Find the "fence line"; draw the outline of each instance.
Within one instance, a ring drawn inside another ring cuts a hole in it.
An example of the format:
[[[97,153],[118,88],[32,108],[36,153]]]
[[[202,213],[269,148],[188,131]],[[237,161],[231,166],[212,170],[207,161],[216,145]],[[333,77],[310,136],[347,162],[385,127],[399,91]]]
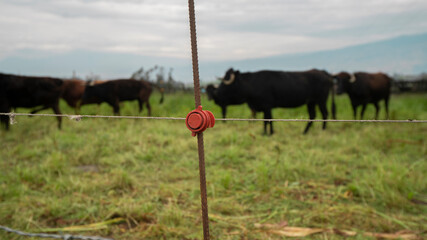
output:
[[[404,120],[349,120],[329,119],[253,119],[231,118],[216,118],[215,121],[247,121],[270,122],[347,122],[370,123],[427,123],[427,120],[408,119]],[[155,117],[133,116],[120,116],[98,115],[80,115],[58,114],[42,114],[20,113],[0,113],[0,116],[9,116],[9,118],[13,119],[17,116],[28,116],[51,117],[66,117],[72,120],[79,121],[83,118],[96,118],[119,119],[141,119],[164,120],[184,120],[187,118],[179,117]]]
[[[61,235],[55,234],[35,233],[29,233],[13,229],[8,227],[2,226],[0,224],[0,229],[1,229],[7,232],[16,234],[21,236],[30,237],[49,238],[57,239],[70,240],[114,240],[110,238],[95,237],[78,235],[73,235],[65,234]]]

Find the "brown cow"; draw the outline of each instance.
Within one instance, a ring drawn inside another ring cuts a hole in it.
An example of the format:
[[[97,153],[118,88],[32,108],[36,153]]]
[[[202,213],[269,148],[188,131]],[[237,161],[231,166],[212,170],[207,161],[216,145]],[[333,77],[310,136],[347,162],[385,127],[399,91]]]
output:
[[[83,105],[81,101],[85,90],[86,84],[86,82],[82,80],[76,79],[72,79],[70,80],[65,80],[64,83],[64,89],[63,93],[61,97],[66,101],[69,106],[74,108],[77,115],[80,110],[80,107]],[[94,99],[87,100],[84,104],[99,104],[102,102],[101,100],[92,98]],[[99,80],[95,80],[90,82],[92,83],[90,84],[98,84],[103,83],[106,81]]]
[[[388,105],[390,96],[390,91],[392,79],[383,73],[373,73],[357,72],[353,74],[350,74],[346,72],[342,72],[335,75],[334,74],[334,78],[337,79],[338,86],[337,93],[341,94],[345,92],[349,95],[351,102],[353,110],[353,114],[355,119],[357,118],[357,107],[362,104],[362,110],[360,116],[362,120],[363,118],[367,103],[373,103],[376,109],[375,119],[378,119],[379,108],[378,102],[384,99],[385,103],[386,115],[387,120],[389,116],[389,109]]]
[[[82,80],[76,79],[72,79],[70,80],[65,80],[64,83],[64,88],[63,93],[61,97],[65,100],[67,104],[75,109],[75,113],[77,114],[79,109],[79,102],[81,99],[83,95],[85,87],[85,82]]]
[[[139,106],[139,111],[142,112],[143,103],[145,103],[148,110],[148,116],[151,116],[151,107],[149,102],[149,98],[152,92],[152,84],[146,81],[129,79],[119,79],[117,80],[111,80],[104,83],[95,85],[93,84],[87,84],[85,90],[82,100],[82,104],[86,104],[93,99],[97,99],[102,102],[105,102],[112,106],[115,114],[118,115],[120,114],[120,107],[119,103],[122,101],[138,100]],[[163,92],[162,92],[161,103],[163,100]]]

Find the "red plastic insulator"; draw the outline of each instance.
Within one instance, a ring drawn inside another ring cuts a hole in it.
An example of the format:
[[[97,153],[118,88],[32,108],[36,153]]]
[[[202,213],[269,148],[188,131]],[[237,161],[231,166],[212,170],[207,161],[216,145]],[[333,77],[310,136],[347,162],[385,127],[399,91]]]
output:
[[[188,129],[192,132],[192,136],[196,136],[197,133],[200,133],[204,131],[208,128],[214,127],[215,123],[215,118],[212,112],[211,112],[207,110],[202,110],[202,106],[199,106],[199,107],[187,114],[186,121],[186,125]]]

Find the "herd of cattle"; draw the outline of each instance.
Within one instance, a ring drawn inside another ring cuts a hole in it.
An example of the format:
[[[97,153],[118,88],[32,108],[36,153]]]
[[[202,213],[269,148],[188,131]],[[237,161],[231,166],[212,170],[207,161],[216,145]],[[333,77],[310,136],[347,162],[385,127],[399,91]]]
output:
[[[105,102],[112,106],[115,114],[120,114],[120,101],[138,100],[140,113],[142,111],[144,102],[148,110],[148,115],[151,116],[151,107],[149,102],[149,98],[153,89],[153,85],[149,82],[141,80],[126,79],[122,79],[106,81],[91,81],[87,82],[80,80],[63,80],[58,78],[42,77],[20,76],[0,73],[0,113],[9,113],[12,109],[21,108],[31,108],[33,114],[45,109],[51,108],[55,114],[61,114],[59,103],[60,98],[63,98],[69,106],[73,107],[77,113],[82,105],[91,104],[98,104]],[[7,131],[9,128],[9,121],[8,116],[2,115],[0,119]],[[57,116],[58,128],[61,128],[61,117]],[[163,102],[163,92],[162,93],[161,102]]]
[[[253,112],[264,112],[264,119],[272,119],[272,109],[277,107],[288,108],[295,108],[306,104],[307,106],[310,119],[314,119],[316,114],[315,105],[319,106],[323,119],[328,119],[328,111],[326,105],[327,100],[330,92],[332,92],[332,117],[336,120],[336,111],[334,95],[336,90],[338,95],[345,92],[349,95],[353,110],[354,118],[356,119],[358,106],[362,105],[362,110],[360,116],[362,120],[368,102],[373,103],[376,109],[376,113],[375,118],[378,118],[379,107],[378,102],[385,99],[385,107],[388,119],[388,106],[390,95],[391,84],[392,80],[385,74],[381,73],[369,74],[371,73],[357,72],[353,74],[343,72],[333,75],[327,72],[314,69],[309,71],[295,72],[275,71],[241,72],[229,69],[221,80],[221,83],[217,88],[210,84],[206,89],[209,99],[213,99],[215,103],[222,108],[222,112],[224,119],[226,116],[226,106],[247,103]],[[264,121],[264,134],[267,134],[267,126],[270,125],[270,134],[274,134],[272,121]],[[313,122],[308,122],[303,134],[306,134]],[[323,129],[326,129],[326,122],[323,122]]]
[[[222,108],[223,117],[226,118],[226,106],[247,103],[254,116],[256,112],[263,112],[265,119],[272,119],[272,109],[277,107],[286,108],[295,108],[306,104],[310,120],[315,118],[317,104],[324,120],[328,118],[327,102],[330,91],[332,97],[331,106],[332,118],[336,119],[335,93],[340,94],[345,92],[349,95],[355,119],[357,115],[357,109],[361,104],[362,110],[359,118],[363,118],[367,103],[373,103],[376,109],[375,119],[378,118],[379,107],[378,102],[385,99],[385,107],[388,119],[388,104],[392,79],[382,73],[373,74],[361,72],[351,73],[343,72],[333,75],[328,72],[314,69],[307,71],[295,72],[275,71],[242,72],[229,69],[221,80],[221,84],[217,87],[209,84],[206,89],[209,98]],[[56,78],[20,76],[0,73],[0,113],[7,113],[16,108],[32,108],[32,114],[51,107],[55,114],[61,114],[59,107],[59,101],[62,97],[77,113],[81,106],[87,104],[98,104],[105,102],[112,106],[115,114],[120,114],[120,101],[138,100],[140,113],[145,102],[148,112],[148,116],[152,115],[149,99],[153,89],[153,84],[144,80],[121,79],[102,82],[75,80],[64,80]],[[264,133],[267,134],[268,124],[270,134],[274,134],[272,121],[264,121]],[[9,117],[2,115],[0,119],[7,129],[9,128]],[[309,121],[303,133],[307,133],[313,123]],[[61,128],[61,117],[58,116],[58,127]],[[163,92],[160,88],[162,95],[160,102],[163,102]],[[327,122],[323,122],[324,130]]]

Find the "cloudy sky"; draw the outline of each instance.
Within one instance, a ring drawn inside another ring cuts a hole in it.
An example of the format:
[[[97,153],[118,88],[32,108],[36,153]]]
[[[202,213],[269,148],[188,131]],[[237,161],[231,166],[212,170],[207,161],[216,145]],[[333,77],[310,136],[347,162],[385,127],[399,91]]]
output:
[[[283,54],[332,49],[396,37],[403,35],[423,33],[427,31],[427,0],[421,0],[195,0],[199,53],[199,58],[206,60],[233,60],[262,57]],[[148,56],[190,58],[190,47],[188,17],[188,2],[183,0],[0,0],[0,59],[16,55],[27,49],[58,53],[76,50],[108,52],[130,53]]]

